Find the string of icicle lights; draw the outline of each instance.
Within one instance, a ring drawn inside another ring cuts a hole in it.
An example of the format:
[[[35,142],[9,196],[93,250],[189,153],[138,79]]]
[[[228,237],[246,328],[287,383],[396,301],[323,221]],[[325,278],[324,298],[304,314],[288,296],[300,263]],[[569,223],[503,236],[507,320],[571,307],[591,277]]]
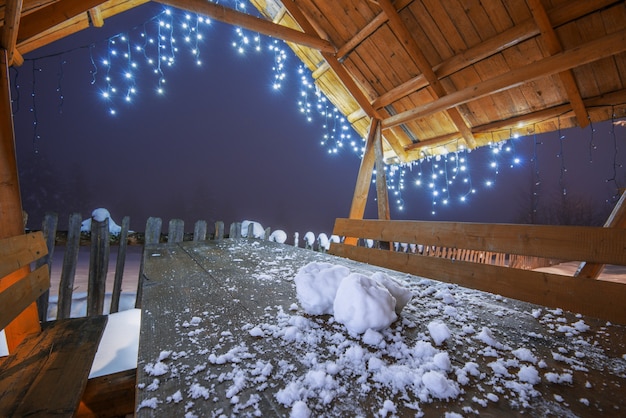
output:
[[[98,88],[110,114],[115,116],[123,103],[131,105],[138,94],[150,94],[139,88],[137,81],[140,76],[153,75],[153,95],[164,96],[167,92],[167,81],[166,74],[177,62],[181,54],[191,54],[196,65],[202,66],[202,47],[207,31],[211,30],[211,20],[202,16],[172,8],[165,8],[162,12],[141,25],[106,39],[105,53],[99,56],[95,44],[89,46],[89,54],[92,67],[92,84]],[[515,149],[511,142],[491,144],[491,160],[486,174],[482,167],[473,169],[480,172],[481,181],[473,181],[470,166],[470,151],[464,150],[411,163],[385,166],[390,202],[399,211],[405,210],[406,206],[403,195],[409,183],[430,195],[432,206],[431,214],[436,215],[439,209],[457,203],[467,203],[480,187],[489,188],[494,186],[500,167],[520,165],[520,158],[515,156]],[[364,140],[356,135],[343,115],[322,93],[313,80],[311,71],[300,64],[297,68],[290,68],[288,59],[294,55],[284,42],[240,28],[235,28],[232,46],[238,54],[261,53],[272,53],[272,90],[279,90],[285,87],[289,74],[295,74],[299,85],[297,104],[300,113],[311,123],[320,123],[322,130],[321,144],[330,155],[351,154],[361,158],[364,151]],[[245,3],[232,1],[235,10],[246,12]],[[407,180],[413,174],[415,179]],[[61,91],[60,81],[57,89]]]
[[[514,141],[518,136],[512,136],[510,140],[489,144],[489,160],[486,167],[480,167],[470,170],[470,150],[463,149],[443,155],[439,155],[406,164],[385,165],[385,174],[390,202],[399,211],[404,211],[406,206],[403,196],[408,183],[430,195],[431,215],[436,216],[439,210],[454,204],[467,204],[480,187],[488,189],[494,187],[501,167],[515,168],[522,165],[522,159],[516,154]],[[481,172],[481,181],[472,181],[472,172]],[[407,180],[412,174],[413,180]]]

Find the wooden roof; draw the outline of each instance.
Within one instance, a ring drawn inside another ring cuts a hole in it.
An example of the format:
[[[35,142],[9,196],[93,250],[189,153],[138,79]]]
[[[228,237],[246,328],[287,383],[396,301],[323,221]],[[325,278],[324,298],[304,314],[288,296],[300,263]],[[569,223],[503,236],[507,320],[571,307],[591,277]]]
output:
[[[481,146],[536,132],[547,132],[626,116],[626,5],[624,1],[604,0],[396,0],[250,0],[266,20],[240,13],[221,5],[202,0],[165,0],[161,2],[286,40],[301,60],[312,72],[316,85],[345,116],[359,134],[366,138],[372,118],[381,120],[384,156],[387,163],[408,162],[428,156]],[[89,26],[99,26],[108,17],[147,2],[140,0],[0,0],[0,16],[3,20],[2,45],[7,45],[14,63],[19,64],[21,55]]]

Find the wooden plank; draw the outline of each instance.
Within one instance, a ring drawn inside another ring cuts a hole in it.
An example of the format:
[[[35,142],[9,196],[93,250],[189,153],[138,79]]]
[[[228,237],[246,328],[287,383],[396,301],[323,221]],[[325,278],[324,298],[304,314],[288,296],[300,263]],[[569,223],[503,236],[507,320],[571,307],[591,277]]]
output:
[[[123,275],[125,265],[128,242],[128,235],[130,224],[130,218],[126,215],[122,220],[119,238],[119,244],[116,262],[116,267],[112,292],[110,309],[109,312],[114,313],[119,311],[119,303],[121,295]]]
[[[68,223],[68,231],[60,279],[58,294],[57,319],[64,319],[70,317],[74,286],[74,281],[78,260],[80,245],[80,232],[82,220],[80,213],[72,213],[69,218]]]
[[[199,220],[195,222],[194,228],[193,241],[202,241],[206,240],[207,232],[207,222],[204,220]]]
[[[45,240],[41,231],[30,233],[7,238],[0,239],[0,281],[5,276],[17,270],[28,266],[39,258],[43,257],[48,253]]]
[[[46,264],[50,273],[52,265],[52,258],[54,251],[56,234],[58,222],[58,215],[55,213],[46,213],[42,225],[42,231],[46,239],[46,245],[49,253],[44,257],[36,261],[35,268],[38,268],[43,265]],[[50,290],[49,288],[38,298],[37,303],[40,321],[45,322],[47,318],[49,303],[49,296]]]
[[[622,324],[626,324],[626,285],[613,282],[592,280],[511,268],[441,258],[378,250],[332,243],[331,253],[342,257],[399,271],[459,285],[553,308],[559,308]]]
[[[146,222],[143,252],[140,263],[138,283],[136,294],[135,308],[141,308],[141,302],[143,293],[144,271],[144,260],[146,256],[146,245],[156,244],[160,242],[162,226],[162,222],[161,218],[155,217],[149,217]]]
[[[227,8],[222,5],[201,0],[158,0],[159,3],[166,4],[181,9],[186,10],[208,16],[216,20],[241,27],[249,30],[297,44],[306,46],[329,53],[335,54],[335,47],[326,40],[320,38],[309,33],[302,32],[250,15]]]
[[[495,93],[512,88],[535,79],[547,76],[613,55],[626,51],[626,30],[622,30],[534,63],[521,68],[514,69],[509,72],[485,81],[477,85],[451,93],[434,101],[383,120],[383,128],[387,128],[401,124],[411,120],[426,116]]]
[[[104,311],[104,299],[106,291],[106,280],[108,269],[110,250],[110,243],[109,218],[106,218],[102,221],[98,221],[91,217],[91,244],[89,274],[88,281],[87,316],[101,315]]]
[[[0,296],[0,305],[2,308],[0,311],[0,330],[3,329],[42,294],[50,287],[49,272],[46,264],[37,269],[1,291]]]
[[[347,236],[386,241],[393,241],[486,251],[492,251],[513,254],[527,255],[564,260],[582,260],[609,264],[626,265],[626,229],[574,226],[486,224],[450,222],[400,221],[360,220],[338,218],[332,233],[341,236]]]
[[[184,221],[180,219],[173,219],[169,220],[167,243],[175,243],[182,242],[184,238]]]
[[[215,230],[214,239],[216,240],[220,240],[224,238],[224,222],[222,221],[217,221],[215,224]]]
[[[84,317],[51,322],[44,331],[25,340],[12,355],[7,358],[0,366],[0,416],[41,416],[50,415],[72,417],[78,406],[82,392],[86,384],[91,365],[107,321],[107,316]]]
[[[80,418],[93,417],[117,417],[132,416],[135,408],[135,399],[136,369],[132,369],[94,378],[88,380],[76,417]]]

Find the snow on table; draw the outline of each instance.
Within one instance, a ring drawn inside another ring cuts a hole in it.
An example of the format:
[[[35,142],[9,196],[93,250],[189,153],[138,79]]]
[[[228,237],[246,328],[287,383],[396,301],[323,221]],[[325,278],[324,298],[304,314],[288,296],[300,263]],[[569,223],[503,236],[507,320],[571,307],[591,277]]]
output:
[[[584,416],[602,414],[623,415],[626,405],[623,394],[626,386],[625,327],[430,280],[391,271],[324,254],[265,241],[243,239],[154,246],[146,251],[144,295],[138,366],[138,416],[416,416],[529,415]],[[312,263],[329,263],[369,277],[383,272],[410,290],[412,298],[389,327],[361,332],[350,331],[331,314],[308,315],[299,303],[293,277]]]

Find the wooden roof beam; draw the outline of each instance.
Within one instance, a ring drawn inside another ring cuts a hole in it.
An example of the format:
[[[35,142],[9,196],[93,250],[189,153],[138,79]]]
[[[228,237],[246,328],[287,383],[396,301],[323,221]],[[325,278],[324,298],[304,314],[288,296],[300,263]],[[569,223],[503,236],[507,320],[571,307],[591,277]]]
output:
[[[159,0],[157,2],[210,17],[216,20],[241,27],[249,30],[297,44],[306,46],[320,51],[324,53],[335,53],[336,49],[330,42],[306,32],[302,32],[244,13],[204,0]]]
[[[479,61],[520,43],[539,34],[539,28],[532,17],[523,22],[461,53],[456,55],[432,68],[440,79],[462,70],[474,64]],[[548,12],[548,17],[555,27],[562,25],[594,11],[615,3],[615,0],[577,0],[572,2],[566,7],[556,7]],[[428,85],[427,79],[421,74],[391,90],[377,98],[372,103],[375,108],[379,109]]]
[[[420,70],[438,98],[446,97],[447,93],[421,49],[401,19],[394,6],[390,0],[379,0],[379,4],[383,11],[388,17],[390,26]],[[475,141],[470,129],[458,109],[451,107],[446,110],[449,117],[467,142],[471,147],[475,147]]]
[[[559,117],[568,117],[568,114],[573,111],[571,103],[554,106],[549,108],[502,120],[474,127],[472,132],[479,137],[481,133],[513,128],[518,127],[518,128],[555,119]],[[611,93],[590,98],[584,99],[584,103],[585,107],[591,109],[612,106],[618,103],[626,103],[626,89],[622,89]]]
[[[23,2],[22,0],[7,0],[5,6],[4,26],[3,24],[0,36],[0,46],[7,51],[7,58],[9,66],[13,63],[16,50],[17,39]]]
[[[563,51],[562,46],[553,28],[548,15],[540,0],[527,0],[535,21],[540,30],[549,54],[554,55]],[[589,124],[589,118],[578,87],[572,71],[567,70],[558,74],[569,99],[576,116],[579,126],[583,128]]]
[[[58,2],[48,5],[22,18],[18,34],[17,43],[21,43],[69,19],[86,12],[95,7],[105,2],[107,0],[59,0]]]
[[[455,92],[436,100],[390,117],[383,120],[383,128],[388,128],[402,124],[412,120],[428,116],[433,114],[486,96],[513,88],[533,80],[549,76],[579,66],[626,51],[626,29],[611,34],[525,66],[517,68],[493,78]]]

